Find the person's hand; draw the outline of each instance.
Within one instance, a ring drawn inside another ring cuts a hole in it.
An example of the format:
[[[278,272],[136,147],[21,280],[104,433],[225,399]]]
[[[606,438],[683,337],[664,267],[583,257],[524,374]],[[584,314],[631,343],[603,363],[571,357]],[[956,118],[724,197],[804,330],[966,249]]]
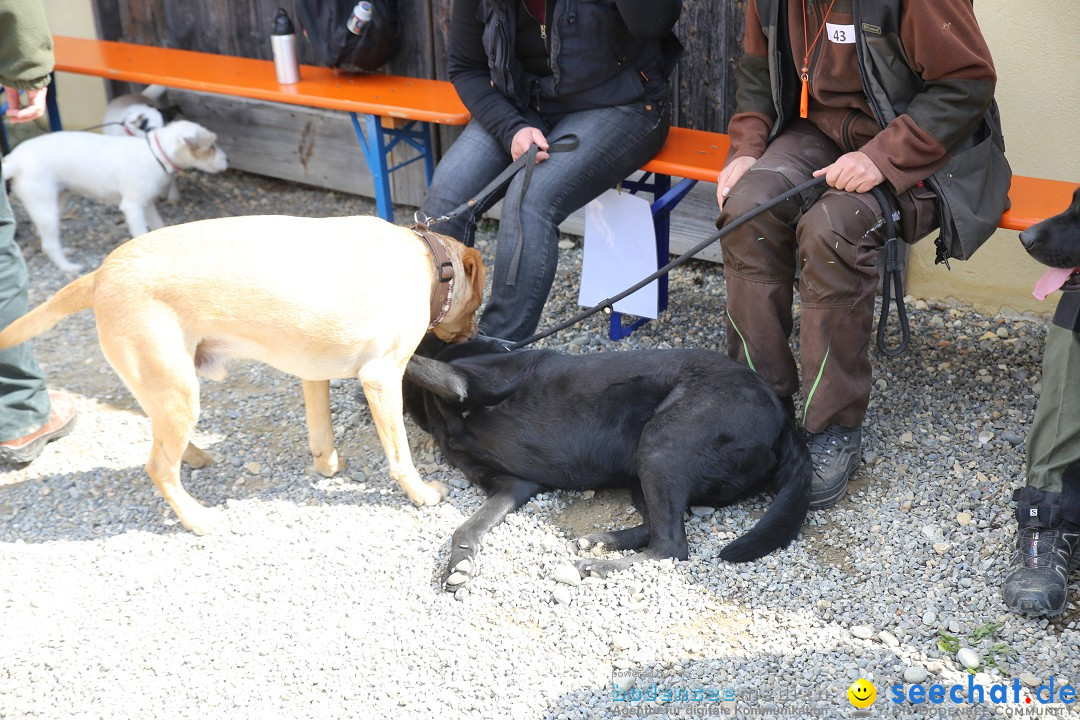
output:
[[[543,133],[538,129],[534,127],[526,127],[518,131],[514,136],[511,145],[511,153],[512,159],[516,161],[520,157],[527,152],[531,144],[535,144],[539,147],[535,160],[538,163],[550,156],[547,152],[549,145]]]
[[[812,177],[819,177],[825,175],[827,184],[832,187],[843,191],[863,193],[867,192],[884,181],[884,176],[867,155],[859,151],[855,151],[843,155],[830,165],[814,172]]]
[[[736,158],[726,165],[718,177],[717,196],[718,208],[722,210],[724,202],[734,186],[750,167],[755,164],[756,159],[748,156],[742,156]]]
[[[9,122],[20,123],[37,119],[45,114],[46,108],[47,87],[25,91],[26,106],[20,107],[21,98],[18,90],[5,86],[4,91],[8,104],[6,115]]]

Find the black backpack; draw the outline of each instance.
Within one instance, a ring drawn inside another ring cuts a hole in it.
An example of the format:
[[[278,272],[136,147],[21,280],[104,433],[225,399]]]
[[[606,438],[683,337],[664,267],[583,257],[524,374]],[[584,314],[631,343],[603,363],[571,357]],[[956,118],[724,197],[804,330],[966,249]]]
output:
[[[348,29],[348,24],[358,0],[296,0],[296,8],[301,32],[310,45],[319,64],[348,71],[374,71],[390,60],[397,52],[399,44],[398,14],[395,0],[370,0],[372,7],[372,19],[362,27],[359,36]]]

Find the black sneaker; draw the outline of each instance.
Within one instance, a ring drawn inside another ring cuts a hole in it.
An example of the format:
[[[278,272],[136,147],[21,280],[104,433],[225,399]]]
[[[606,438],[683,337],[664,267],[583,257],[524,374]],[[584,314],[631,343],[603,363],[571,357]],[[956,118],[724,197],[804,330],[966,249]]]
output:
[[[811,456],[813,467],[810,502],[810,508],[824,508],[833,506],[843,498],[850,478],[861,461],[861,427],[850,428],[835,424],[831,424],[822,433],[807,433],[806,440]]]
[[[1039,491],[1027,496],[1037,498],[1034,504],[1025,499],[1025,494],[1035,489],[1026,487],[1021,493],[1017,513],[1019,525],[1015,550],[1012,555],[1002,591],[1004,602],[1013,611],[1034,615],[1057,615],[1065,610],[1067,599],[1068,573],[1080,567],[1080,530],[1059,520],[1059,506],[1052,501],[1059,494]]]

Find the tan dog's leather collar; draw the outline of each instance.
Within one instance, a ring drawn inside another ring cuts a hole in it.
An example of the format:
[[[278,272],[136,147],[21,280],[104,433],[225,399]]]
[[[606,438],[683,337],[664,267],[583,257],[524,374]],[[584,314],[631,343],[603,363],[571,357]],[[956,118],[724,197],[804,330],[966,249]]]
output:
[[[425,225],[419,224],[411,230],[425,241],[431,252],[437,275],[437,282],[431,298],[431,320],[427,330],[434,328],[446,315],[452,302],[455,273],[452,261],[448,249],[440,236],[428,230]]]

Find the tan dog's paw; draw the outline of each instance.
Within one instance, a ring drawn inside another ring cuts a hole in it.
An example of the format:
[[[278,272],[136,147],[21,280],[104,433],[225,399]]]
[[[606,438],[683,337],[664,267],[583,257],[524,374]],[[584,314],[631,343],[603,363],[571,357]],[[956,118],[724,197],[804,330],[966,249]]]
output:
[[[221,512],[210,508],[200,507],[197,512],[188,512],[185,516],[180,518],[181,524],[188,530],[200,536],[215,534],[221,531],[225,525],[225,518]]]
[[[187,464],[191,469],[200,469],[211,465],[220,459],[220,458],[210,452],[201,449],[190,443],[181,458],[183,463]]]
[[[314,457],[313,461],[315,469],[319,474],[325,477],[332,477],[339,472],[345,469],[346,461],[340,459],[336,449],[327,457]]]
[[[415,494],[410,494],[410,499],[416,506],[432,506],[437,504],[449,494],[449,488],[445,485],[438,482],[433,481],[423,483],[423,487]]]

